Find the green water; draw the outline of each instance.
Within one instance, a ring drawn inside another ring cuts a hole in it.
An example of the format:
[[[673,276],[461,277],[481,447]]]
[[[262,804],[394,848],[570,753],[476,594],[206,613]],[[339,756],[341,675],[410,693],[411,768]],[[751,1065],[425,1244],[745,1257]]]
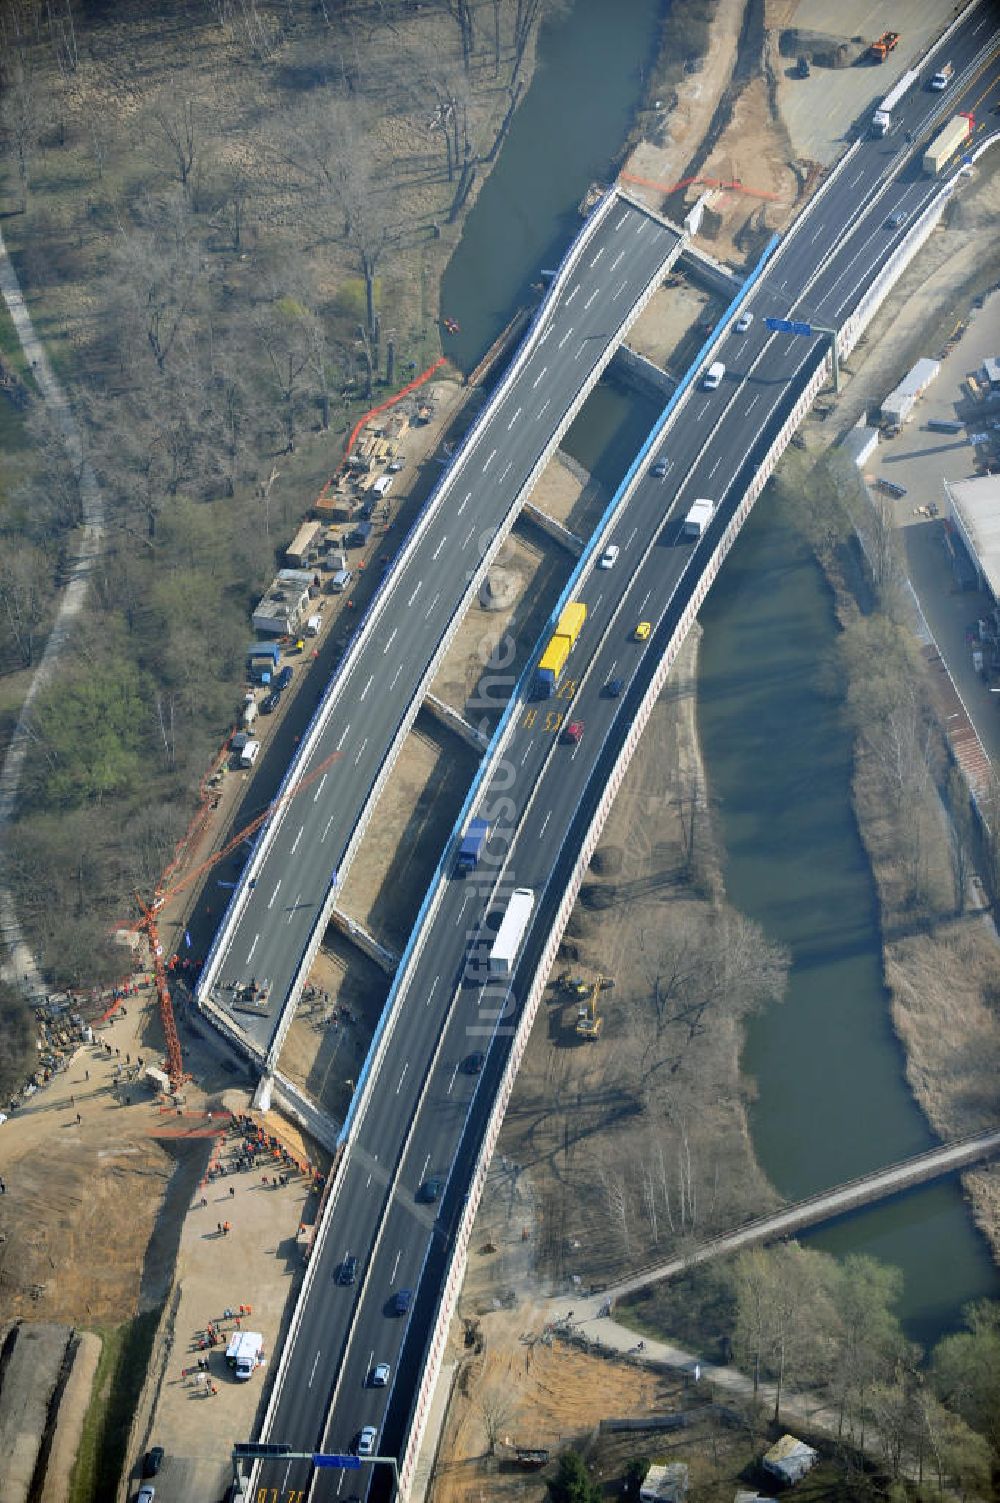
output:
[[[712,795],[718,802],[727,889],[732,902],[790,949],[793,960],[786,1000],[751,1022],[743,1062],[760,1092],[749,1113],[757,1158],[783,1195],[794,1200],[928,1148],[936,1141],[908,1090],[883,984],[875,889],[850,806],[851,741],[836,698],[820,690],[837,633],[829,593],[808,551],[764,495],[728,560],[703,612],[699,720]],[[955,1178],[910,1193],[802,1239],[836,1253],[864,1252],[899,1265],[906,1279],[902,1313],[910,1337],[926,1345],[957,1324],[965,1301],[1000,1294],[1000,1284],[985,1241],[974,1229]]]

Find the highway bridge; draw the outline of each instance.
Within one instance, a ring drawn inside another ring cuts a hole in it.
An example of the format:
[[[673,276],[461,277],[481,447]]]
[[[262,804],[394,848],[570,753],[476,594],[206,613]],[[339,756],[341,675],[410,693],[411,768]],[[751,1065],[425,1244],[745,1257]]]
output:
[[[222,1026],[240,1034],[267,1067],[273,1065],[328,919],[382,788],[465,610],[545,465],[632,324],[681,251],[683,234],[623,194],[612,193],[588,220],[565,258],[509,371],[460,448],[406,541],[349,648],[286,776],[277,810],[262,832],[225,915],[199,980],[198,1001]],[[249,1013],[243,999],[250,984],[269,1004],[257,1017]],[[281,795],[300,784],[305,790],[289,801]]]
[[[490,861],[468,881],[457,880],[446,855],[403,958],[343,1136],[343,1153],[266,1416],[264,1437],[306,1450],[344,1452],[367,1424],[376,1429],[378,1454],[400,1458],[402,1491],[408,1488],[485,1171],[546,975],[610,805],[681,642],[753,503],[828,372],[825,341],[769,332],[763,320],[772,315],[839,328],[842,353],[848,353],[903,268],[935,224],[958,179],[930,180],[919,169],[923,146],[942,114],[973,107],[981,114],[1000,103],[993,12],[978,4],[952,28],[947,45],[957,73],[948,100],[914,89],[888,138],[858,140],[751,282],[739,307],[756,315],[745,334],[732,330],[733,307],[653,433],[565,592],[589,606],[566,697],[538,705],[519,685],[464,811],[491,819]],[[477,962],[516,884],[536,894],[535,918],[510,987],[489,985]],[[263,1465],[257,1483],[274,1499],[341,1497],[345,1476],[289,1459]],[[530,339],[517,364],[518,381],[532,401],[509,404],[498,419],[511,444],[544,395],[555,334]],[[273,884],[287,880],[288,864],[244,894],[237,924],[252,907],[261,937],[279,955],[274,929],[293,924],[299,900]],[[341,697],[339,734],[356,735],[356,709],[378,698],[372,667]],[[579,255],[553,295],[566,319],[590,299],[595,283],[569,300],[583,270]],[[717,510],[706,535],[684,538],[680,520],[695,497],[711,497]],[[483,446],[473,431],[478,476],[506,472],[509,441]],[[461,561],[462,537],[449,510],[435,513],[439,542]],[[698,390],[694,378],[708,357],[725,360],[727,376],[716,392]],[[601,224],[614,235],[639,222],[611,196]],[[559,733],[569,702],[587,730],[577,745],[563,744]],[[594,570],[595,553],[611,540],[622,550],[613,570]],[[587,272],[611,271],[614,256],[588,243]],[[384,1472],[363,1467],[359,1492],[381,1489]],[[357,1259],[356,1282],[340,1285],[336,1274],[349,1256]],[[379,682],[397,672],[384,635]],[[467,482],[451,490],[455,511],[475,494]],[[376,1363],[390,1365],[386,1387],[369,1385]],[[652,624],[649,639],[635,641],[634,628],[642,619]],[[481,1074],[472,1072],[470,1053],[486,1054]],[[620,698],[604,692],[612,678],[623,680]],[[212,985],[226,978],[217,953]],[[432,1178],[442,1186],[433,1200],[426,1191]]]

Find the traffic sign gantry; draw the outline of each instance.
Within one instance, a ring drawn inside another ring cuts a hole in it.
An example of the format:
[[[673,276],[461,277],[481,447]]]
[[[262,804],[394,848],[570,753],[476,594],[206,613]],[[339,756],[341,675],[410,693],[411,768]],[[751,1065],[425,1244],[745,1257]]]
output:
[[[775,332],[783,332],[805,336],[810,336],[813,332],[813,326],[808,323],[795,320],[777,318],[767,316],[764,321],[767,328]]]
[[[361,1459],[356,1455],[348,1453],[341,1454],[331,1453],[312,1453],[312,1463],[317,1468],[360,1469]]]
[[[255,1459],[281,1457],[286,1457],[292,1455],[292,1448],[290,1444],[284,1443],[238,1443],[233,1446],[232,1453],[235,1458],[244,1459]]]

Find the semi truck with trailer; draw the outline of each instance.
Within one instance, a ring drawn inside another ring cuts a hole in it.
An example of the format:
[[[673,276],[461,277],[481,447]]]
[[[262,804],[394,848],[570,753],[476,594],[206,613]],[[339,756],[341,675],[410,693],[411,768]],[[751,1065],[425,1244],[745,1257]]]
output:
[[[551,697],[556,693],[569,656],[575,645],[587,616],[586,604],[571,601],[562,609],[556,628],[539,661],[536,673],[536,683],[537,691],[541,697]]]
[[[961,113],[952,117],[928,146],[923,158],[923,171],[930,176],[938,176],[962,144],[969,139],[974,128],[974,116],[970,113]]]
[[[534,904],[534,891],[527,888],[516,888],[512,894],[489,956],[489,971],[492,976],[509,977],[513,972],[521,945],[532,915]]]
[[[461,842],[458,853],[457,866],[459,871],[468,872],[476,868],[489,835],[490,826],[487,820],[476,818],[471,821]]]
[[[918,70],[912,69],[904,73],[882,101],[874,113],[872,121],[872,134],[877,137],[885,137],[892,128],[892,112],[920,76]]]

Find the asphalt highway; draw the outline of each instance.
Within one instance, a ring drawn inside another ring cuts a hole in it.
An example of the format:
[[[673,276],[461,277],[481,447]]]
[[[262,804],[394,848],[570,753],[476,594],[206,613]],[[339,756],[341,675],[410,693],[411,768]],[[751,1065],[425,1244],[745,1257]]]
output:
[[[898,112],[894,131],[886,140],[866,140],[770,263],[746,305],[755,317],[747,333],[730,332],[717,356],[728,369],[718,391],[691,390],[677,419],[649,454],[627,506],[605,539],[622,550],[612,569],[592,569],[574,595],[588,604],[588,618],[559,697],[519,704],[502,765],[475,809],[494,825],[484,863],[472,876],[443,883],[422,948],[396,1004],[396,1021],[347,1159],[316,1257],[267,1439],[332,1451],[348,1451],[365,1424],[377,1428],[379,1454],[401,1454],[449,1252],[521,1005],[559,895],[617,752],[712,544],[733,514],[763,456],[825,352],[824,340],[768,333],[763,320],[769,314],[833,326],[850,314],[906,228],[888,224],[898,211],[915,216],[937,186],[919,169],[923,148],[939,120],[973,104],[980,118],[1000,104],[993,15],[984,4],[972,12],[948,47],[956,78],[946,100],[918,86]],[[385,1495],[383,1470],[311,1473],[308,1463],[274,1462],[261,1469],[269,1501],[360,1495]],[[510,991],[484,985],[481,963],[514,885],[535,890],[535,915]],[[682,518],[696,497],[712,498],[717,508],[707,536],[694,542],[681,537]],[[334,1274],[347,1253],[358,1258],[357,1283],[341,1288]],[[582,741],[570,746],[561,736],[568,711],[585,723]],[[392,1298],[402,1288],[415,1292],[407,1315],[392,1314]],[[387,1387],[373,1388],[367,1380],[378,1361],[391,1364]],[[421,1190],[432,1176],[444,1182],[437,1201],[422,1203]],[[472,1073],[470,1054],[485,1052],[482,1073]],[[648,641],[633,637],[640,620],[652,626]],[[667,462],[665,477],[650,474],[654,459]],[[606,685],[622,678],[622,696],[610,697]],[[995,50],[987,66],[981,54],[991,38]]]
[[[571,405],[593,369],[615,348],[631,309],[680,248],[678,236],[650,215],[622,200],[582,251],[580,263],[559,296],[548,299],[527,338],[530,356],[485,423],[475,429],[452,464],[448,496],[412,553],[384,582],[392,600],[349,669],[334,680],[334,713],[294,776],[302,789],[277,810],[260,867],[243,879],[229,907],[240,915],[227,940],[210,958],[198,991],[229,1007],[249,983],[270,991],[268,1014],[257,1017],[238,1010],[234,1019],[265,1051],[331,887],[339,883],[342,858],[402,719],[470,579],[547,444],[566,427]]]

